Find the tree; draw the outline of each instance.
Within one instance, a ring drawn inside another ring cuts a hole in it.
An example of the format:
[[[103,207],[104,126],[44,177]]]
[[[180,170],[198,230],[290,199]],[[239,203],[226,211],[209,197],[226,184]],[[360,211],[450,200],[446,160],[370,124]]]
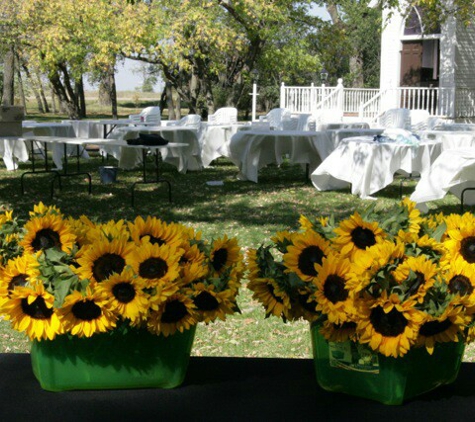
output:
[[[310,1],[277,0],[272,2],[261,0],[231,1],[226,0],[203,1],[154,0],[146,11],[141,4],[135,4],[123,12],[122,32],[129,34],[124,41],[123,55],[160,65],[165,78],[179,94],[182,100],[187,103],[191,113],[212,113],[217,106],[238,104],[244,96],[248,98],[250,79],[249,74],[266,48],[272,48],[274,36],[284,34],[284,29],[291,32],[306,25],[306,17]],[[140,21],[140,30],[130,32],[127,27],[132,21],[135,28]],[[307,63],[312,60],[306,59],[301,61]],[[301,53],[309,54],[301,50],[295,49]]]

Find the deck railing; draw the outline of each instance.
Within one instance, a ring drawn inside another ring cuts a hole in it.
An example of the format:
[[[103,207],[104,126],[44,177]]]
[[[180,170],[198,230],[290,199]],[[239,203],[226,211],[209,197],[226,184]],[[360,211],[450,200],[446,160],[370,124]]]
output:
[[[356,116],[365,121],[375,121],[387,110],[393,108],[423,109],[428,111],[430,115],[454,119],[475,117],[475,90],[464,88],[436,88],[414,87],[400,87],[386,90],[357,88],[344,88],[340,79],[337,87],[317,86],[312,85],[308,87],[286,86],[282,84],[280,92],[280,107],[289,109],[293,113],[308,113],[317,114],[325,109],[338,109],[343,116]]]

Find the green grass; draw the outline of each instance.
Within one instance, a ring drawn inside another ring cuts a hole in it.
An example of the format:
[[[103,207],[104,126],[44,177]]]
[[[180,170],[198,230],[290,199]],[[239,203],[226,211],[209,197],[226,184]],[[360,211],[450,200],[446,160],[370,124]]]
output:
[[[265,243],[276,231],[297,229],[300,214],[312,217],[334,213],[340,218],[350,215],[354,210],[365,206],[369,203],[354,196],[348,190],[337,192],[318,192],[306,178],[304,170],[299,166],[285,164],[280,167],[269,166],[260,171],[258,184],[236,180],[238,169],[225,159],[217,159],[210,168],[198,172],[178,173],[174,167],[164,165],[164,176],[173,183],[173,202],[169,204],[164,187],[138,186],[135,209],[131,207],[130,185],[141,176],[140,171],[120,171],[117,183],[106,185],[100,183],[98,167],[103,164],[99,156],[81,162],[81,169],[91,173],[93,180],[92,196],[87,193],[84,177],[64,178],[61,193],[56,188],[54,199],[50,199],[50,175],[29,175],[25,177],[26,192],[23,196],[20,191],[20,175],[31,168],[28,164],[21,164],[19,171],[9,172],[0,167],[0,202],[13,209],[21,221],[26,220],[33,205],[41,201],[48,205],[56,204],[64,214],[79,217],[82,213],[98,221],[125,219],[132,220],[137,215],[154,215],[168,222],[173,221],[191,226],[202,231],[206,238],[221,236],[226,233],[230,236],[237,236],[244,250]],[[248,356],[303,358],[311,356],[310,336],[307,322],[285,323],[276,318],[264,319],[264,310],[256,301],[252,300],[250,292],[245,290],[245,281],[238,300],[242,313],[212,324],[199,326],[193,351],[193,355]],[[5,321],[0,321],[0,352],[27,352],[30,348],[24,336],[13,331]],[[399,181],[376,194],[379,208],[383,210],[399,200]],[[459,200],[449,195],[442,200],[432,203],[431,208],[435,211],[448,213],[460,211]],[[403,195],[410,195],[416,182],[408,182],[403,189]],[[475,355],[473,348],[469,347],[465,357],[466,362],[473,360]],[[224,186],[207,186],[206,181],[223,180]],[[112,158],[109,164],[116,164]]]

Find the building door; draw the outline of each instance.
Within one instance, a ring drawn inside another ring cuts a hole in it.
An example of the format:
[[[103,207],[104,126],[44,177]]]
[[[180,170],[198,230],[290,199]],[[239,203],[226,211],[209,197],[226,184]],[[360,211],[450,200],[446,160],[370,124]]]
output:
[[[405,41],[402,46],[401,59],[401,75],[400,86],[407,86],[411,87],[420,86],[422,75],[422,68],[423,46],[422,41]]]

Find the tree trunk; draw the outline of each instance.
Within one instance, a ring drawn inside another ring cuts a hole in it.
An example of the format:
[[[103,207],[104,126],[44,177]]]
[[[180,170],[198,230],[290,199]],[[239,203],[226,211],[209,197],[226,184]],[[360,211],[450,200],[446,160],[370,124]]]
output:
[[[53,87],[51,84],[51,94],[52,106],[52,110],[53,114],[56,114],[57,112],[56,95]]]
[[[24,90],[23,81],[18,61],[18,58],[16,58],[15,63],[15,68],[17,73],[18,87],[19,94],[20,98],[20,104],[23,106],[24,110],[24,114],[27,115],[27,110],[26,105],[27,107],[26,100]]]
[[[65,77],[65,81],[64,86],[59,76],[58,71],[50,76],[50,80],[53,87],[54,92],[59,100],[60,104],[60,107],[64,108],[64,110],[67,114],[69,119],[75,120],[79,119],[80,115],[76,99],[74,97],[74,93],[72,90],[69,79],[66,72]]]
[[[115,74],[114,69],[112,66],[108,71],[104,72],[100,79],[98,96],[99,94],[99,104],[103,106],[111,106],[111,113],[113,118],[118,118],[117,101],[117,94],[115,80]]]
[[[39,91],[43,105],[43,107],[46,113],[49,113],[50,111],[46,97],[41,79],[38,73],[36,73],[36,78],[38,83]]]
[[[14,69],[15,57],[12,45],[8,50],[4,58],[3,86],[3,90],[2,105],[14,105]]]
[[[38,87],[37,81],[33,78],[28,68],[24,63],[22,67],[27,77],[30,81],[33,92],[35,96],[39,113],[45,113],[40,93]]]
[[[176,120],[175,107],[172,93],[173,95],[172,85],[171,83],[167,81],[165,85],[166,98],[168,113],[168,119],[171,120]]]
[[[364,87],[364,79],[363,64],[363,60],[361,56],[356,51],[349,61],[349,66],[350,74],[353,75],[353,87],[360,88]]]
[[[81,77],[76,81],[75,85],[75,89],[76,95],[79,114],[80,118],[85,118],[86,116],[86,104],[84,91],[83,78]]]

